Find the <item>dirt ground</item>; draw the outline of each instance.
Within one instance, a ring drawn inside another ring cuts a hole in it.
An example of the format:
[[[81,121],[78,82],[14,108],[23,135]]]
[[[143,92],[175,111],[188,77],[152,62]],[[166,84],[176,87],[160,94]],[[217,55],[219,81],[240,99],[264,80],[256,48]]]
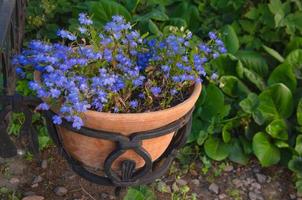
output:
[[[292,174],[282,167],[275,167],[262,169],[254,160],[246,166],[238,166],[234,164],[226,163],[220,164],[214,162],[209,169],[199,162],[197,162],[188,170],[181,169],[176,161],[169,172],[165,177],[148,186],[154,191],[158,199],[164,200],[177,199],[183,199],[218,200],[222,199],[229,200],[244,200],[248,199],[253,200],[284,200],[299,199],[294,188]],[[38,162],[34,160],[29,156],[19,156],[9,159],[0,159],[0,200],[17,200],[21,199],[30,200],[35,196],[40,196],[40,199],[51,200],[85,200],[122,199],[126,191],[123,191],[119,197],[115,197],[114,188],[101,186],[90,183],[72,172],[67,163],[62,157],[58,156],[56,149],[53,147],[43,152],[42,157],[43,162]]]

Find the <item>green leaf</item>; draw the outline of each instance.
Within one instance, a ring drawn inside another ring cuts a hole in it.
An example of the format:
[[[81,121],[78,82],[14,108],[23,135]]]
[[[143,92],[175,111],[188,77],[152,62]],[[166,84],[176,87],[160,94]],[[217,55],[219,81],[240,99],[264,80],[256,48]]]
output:
[[[298,192],[301,193],[302,191],[302,180],[300,179],[299,178],[297,182],[296,180],[295,186]]]
[[[302,97],[299,101],[297,111],[297,121],[300,126],[302,126]]]
[[[199,133],[203,127],[204,123],[195,115],[193,116],[192,129],[190,134],[189,135],[189,139],[188,137],[187,143],[189,143],[193,142],[197,140],[199,136]]]
[[[275,23],[276,27],[278,27],[282,25],[282,21],[285,15],[285,13],[283,9],[283,6],[281,0],[271,0],[269,4],[268,3],[269,10],[275,15],[274,19],[275,17]]]
[[[182,27],[187,28],[187,26],[188,26],[186,21],[184,19],[177,17],[173,17],[175,18],[170,18],[170,24],[174,26],[176,26],[180,28]]]
[[[302,135],[300,135],[302,134],[298,135],[296,139],[295,150],[299,155],[302,155]]]
[[[266,85],[262,77],[258,74],[246,68],[244,68],[244,72],[245,78],[255,85],[260,91],[264,90],[266,87]]]
[[[287,63],[292,67],[294,72],[295,72],[296,78],[297,78],[301,80],[302,78],[302,49],[297,49],[299,50],[295,50],[290,53],[287,57],[285,61]]]
[[[265,118],[263,114],[262,113],[258,107],[252,114],[252,116],[255,122],[259,125],[263,125],[265,122]]]
[[[295,92],[297,85],[297,81],[294,73],[292,68],[289,64],[285,63],[284,63],[275,68],[271,74],[268,80],[268,84],[271,85],[278,83],[282,83],[286,85],[292,92]]]
[[[192,32],[197,32],[200,28],[200,14],[197,6],[187,1],[182,1],[178,3],[173,7],[174,8],[168,10],[168,14],[171,18],[175,18],[175,17],[184,19],[185,20],[188,27]]]
[[[125,195],[124,200],[156,200],[155,194],[146,186],[138,186],[136,187],[130,187],[127,192],[126,197]]]
[[[137,7],[140,2],[140,0],[125,0],[122,2],[129,11],[134,13]]]
[[[292,38],[288,44],[287,44],[285,52],[286,55],[290,53],[290,52],[298,49],[302,49],[302,37],[295,37],[293,38]]]
[[[284,62],[284,58],[276,51],[275,50],[264,45],[262,46],[265,51],[270,55],[280,62],[282,63]]]
[[[277,119],[277,120],[272,121],[266,128],[266,132],[274,138],[282,140],[287,140],[288,138],[287,126],[284,120]]]
[[[247,154],[245,154],[240,144],[240,141],[237,139],[233,139],[229,148],[229,159],[234,162],[238,163],[242,165],[246,165],[248,162],[248,158]]]
[[[239,104],[242,109],[247,113],[251,114],[257,109],[259,105],[259,101],[258,96],[254,93],[250,93],[246,99],[242,100]]]
[[[48,146],[51,140],[50,140],[49,136],[42,136],[40,134],[38,138],[39,142],[39,149],[43,150],[44,149]]]
[[[291,92],[284,84],[280,83],[271,86],[262,92],[259,96],[260,103],[259,108],[263,115],[266,120],[271,120],[280,118],[286,118],[290,117],[293,111],[293,97]]]
[[[272,144],[270,142],[265,133],[261,132],[258,132],[253,138],[253,142],[252,144],[254,153],[260,162],[263,167],[267,167],[278,163],[280,160],[280,153],[279,149]]]
[[[266,61],[259,52],[245,50],[241,50],[236,53],[236,57],[242,62],[243,66],[255,72],[263,77],[265,77],[267,76],[269,71],[267,62]]]
[[[275,146],[277,146],[279,148],[289,148],[289,144],[288,143],[281,140],[277,140],[275,141],[274,142]]]
[[[299,175],[300,176],[302,176],[302,157],[300,157],[294,156],[292,160],[290,160],[288,164],[288,168]]]
[[[129,21],[131,19],[131,15],[130,14],[126,8],[120,4],[116,2],[108,0],[99,0],[95,2],[95,1],[86,2],[87,7],[88,5],[89,11],[92,15],[93,13],[93,19],[98,22],[102,24],[104,24],[111,20],[113,15],[121,15],[125,17],[125,19]]]
[[[148,27],[151,33],[152,33],[157,36],[163,35],[162,34],[161,32],[155,23],[150,19],[148,22]]]
[[[234,56],[230,54],[223,54],[218,58],[212,61],[211,63],[213,67],[213,70],[218,72],[217,73],[221,76],[226,75],[240,76],[240,72],[239,74],[237,70],[242,71],[242,70],[237,69],[238,63],[239,62],[237,58]],[[242,75],[242,72],[241,73]]]
[[[200,116],[202,119],[207,120],[212,119],[212,117],[216,116],[224,110],[224,96],[220,89],[216,86],[213,84],[209,84],[209,86],[205,88],[206,90],[206,98],[204,103],[202,106],[202,112]]]
[[[258,19],[260,14],[259,10],[260,12],[260,10],[254,7],[251,7],[249,10],[244,16],[249,19],[254,20]]]
[[[202,129],[199,133],[199,135],[197,140],[197,144],[201,146],[201,145],[205,144],[204,143],[208,137],[208,132],[203,130]]]
[[[222,89],[224,93],[231,97],[238,97],[243,98],[247,96],[250,92],[250,90],[245,86],[243,82],[238,79],[237,77],[233,76],[222,76],[220,80],[220,88]]]
[[[231,138],[231,132],[233,127],[233,123],[231,122],[228,123],[223,126],[222,133],[222,137],[224,142],[226,143],[230,142]]]
[[[252,145],[251,141],[247,140],[246,137],[242,136],[239,136],[239,139],[241,144],[243,148],[244,153],[246,154],[250,154],[254,151],[252,149]]]
[[[214,160],[219,161],[223,160],[228,157],[229,154],[228,145],[224,143],[219,139],[214,137],[210,137],[205,143],[204,148],[207,155]]]
[[[239,49],[240,46],[239,41],[239,40],[235,31],[233,27],[229,25],[227,25],[222,29],[223,33],[223,40],[227,49],[229,53],[235,54]]]

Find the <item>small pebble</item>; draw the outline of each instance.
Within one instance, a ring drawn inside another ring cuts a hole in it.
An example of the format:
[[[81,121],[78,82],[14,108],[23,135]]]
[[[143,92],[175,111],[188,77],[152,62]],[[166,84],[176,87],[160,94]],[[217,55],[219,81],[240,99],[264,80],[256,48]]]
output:
[[[250,191],[251,190],[260,190],[261,189],[261,185],[259,183],[255,182],[253,183],[251,183]]]
[[[227,165],[224,169],[225,172],[229,172],[233,171],[234,167],[231,165]]]
[[[27,196],[21,199],[24,200],[44,200],[44,197],[43,196],[31,195],[32,196]]]
[[[187,185],[188,184],[187,181],[186,181],[182,179],[177,179],[176,182],[178,184],[181,186]]]
[[[157,182],[157,191],[164,193],[171,193],[171,189],[170,186],[168,186],[165,182],[161,181]]]
[[[199,175],[197,171],[195,170],[190,170],[191,175],[194,176],[198,176]]]
[[[178,192],[179,191],[179,187],[177,185],[175,181],[172,185],[172,188],[173,192]]]
[[[102,192],[101,194],[100,192],[100,198],[103,199],[107,199],[109,195],[106,193]]]
[[[198,179],[194,179],[190,182],[192,182],[192,184],[196,185],[194,186],[199,186],[200,185],[200,181]]]
[[[38,175],[38,176],[35,177],[33,181],[33,184],[39,183],[43,181],[43,178],[42,177]]]
[[[253,192],[249,192],[248,195],[250,200],[264,200],[264,198],[259,194]]]
[[[18,178],[14,177],[10,179],[9,182],[14,185],[18,184],[19,182],[20,184],[20,180]]]
[[[44,169],[46,169],[48,165],[47,160],[42,160],[41,164],[41,168]]]
[[[213,183],[209,186],[209,188],[208,189],[212,192],[216,194],[220,193],[219,192],[219,188],[217,184]]]
[[[225,194],[220,194],[219,197],[219,199],[226,199],[227,197],[227,195]]]
[[[26,193],[25,191],[24,196],[35,196],[36,195],[35,192],[29,191],[27,192]]]
[[[68,190],[64,187],[57,187],[54,189],[54,193],[58,196],[63,196],[67,194]]]
[[[243,182],[239,179],[233,179],[232,182],[235,186],[237,188],[239,188],[243,186]]]
[[[296,195],[294,194],[290,194],[290,199],[294,200],[295,198],[296,200]]]
[[[266,181],[266,176],[262,174],[258,173],[257,172],[256,177],[257,181],[260,183],[265,183]]]
[[[21,156],[25,155],[25,151],[22,149],[17,149],[17,153],[20,157]]]

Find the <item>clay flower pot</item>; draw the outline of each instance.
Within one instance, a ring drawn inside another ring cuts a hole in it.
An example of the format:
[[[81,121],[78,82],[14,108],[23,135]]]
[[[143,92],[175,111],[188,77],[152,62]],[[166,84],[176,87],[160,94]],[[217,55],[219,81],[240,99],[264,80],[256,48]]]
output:
[[[198,98],[202,89],[202,85],[199,83],[193,87],[191,96],[183,102],[173,107],[164,110],[142,113],[109,113],[93,111],[88,111],[84,113],[82,118],[84,123],[84,126],[92,129],[113,132],[117,132],[127,136],[131,135],[132,133],[151,130],[165,126],[179,119],[192,109]],[[106,140],[93,138],[79,134],[59,126],[57,126],[58,132],[62,139],[64,147],[70,155],[71,155],[86,166],[96,169],[103,169],[103,164],[108,155],[115,149],[116,145],[114,142]],[[162,155],[169,145],[173,137],[174,132],[162,136],[150,139],[143,140],[142,145],[145,150],[151,155],[152,161],[154,161]],[[144,166],[144,160],[132,150],[128,150],[117,159],[112,165],[112,169],[119,169],[120,162],[126,159],[135,160],[137,169]],[[40,78],[39,74],[35,72],[35,80],[39,82]]]

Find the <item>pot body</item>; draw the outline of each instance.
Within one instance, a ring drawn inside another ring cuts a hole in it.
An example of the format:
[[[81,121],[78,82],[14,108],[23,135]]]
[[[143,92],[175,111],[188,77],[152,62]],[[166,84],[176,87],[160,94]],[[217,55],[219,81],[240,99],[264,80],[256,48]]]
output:
[[[157,129],[169,124],[179,119],[192,109],[197,101],[203,86],[199,83],[194,86],[191,96],[183,102],[171,108],[159,111],[140,113],[109,113],[93,111],[84,112],[82,117],[84,124],[84,126],[95,130],[115,132],[128,136],[133,133]],[[57,125],[57,130],[63,142],[64,147],[69,154],[86,166],[96,169],[103,169],[104,162],[110,153],[115,150],[117,143],[107,140],[89,137],[74,132]],[[174,131],[165,135],[145,140],[142,141],[142,146],[150,155],[153,161],[159,158],[165,151],[169,145],[174,135]],[[132,150],[128,150],[113,162],[112,169],[120,169],[120,163],[124,160],[130,159],[136,162],[136,168],[143,167],[145,162],[141,157]],[[35,80],[40,82],[40,73],[35,73]]]
[[[196,84],[191,96],[185,101],[171,108],[159,111],[143,113],[131,113],[127,114],[98,112],[94,111],[89,111],[84,113],[83,119],[85,127],[93,129],[120,133],[126,136],[130,135],[133,133],[151,130],[165,126],[179,119],[192,109],[200,94],[201,90],[201,84]],[[57,129],[62,139],[64,147],[73,157],[87,166],[96,169],[103,169],[104,162],[108,155],[116,148],[116,144],[112,141],[88,137],[79,134],[58,126]],[[142,146],[150,155],[153,162],[162,155],[169,145],[173,137],[174,132],[162,136],[144,140],[142,142]],[[120,164],[123,160],[130,159],[136,161],[136,167],[139,168],[144,165],[144,160],[132,150],[128,150],[123,154],[113,163],[112,168],[115,169],[119,169]]]

